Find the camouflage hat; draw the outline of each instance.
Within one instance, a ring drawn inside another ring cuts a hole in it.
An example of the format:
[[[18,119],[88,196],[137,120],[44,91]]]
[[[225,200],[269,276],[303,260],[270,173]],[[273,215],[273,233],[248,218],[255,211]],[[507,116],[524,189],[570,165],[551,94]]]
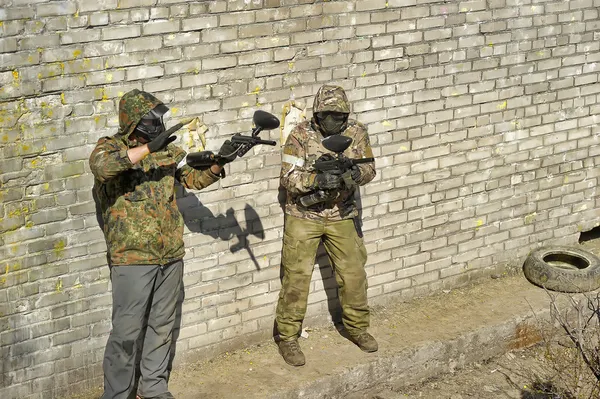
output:
[[[164,104],[151,94],[137,89],[134,89],[124,94],[119,103],[119,134],[126,136],[129,136],[133,131],[143,116],[159,105]]]
[[[350,113],[350,104],[343,88],[339,86],[327,85],[323,85],[318,91],[315,97],[313,107],[313,114],[328,111],[333,112]]]

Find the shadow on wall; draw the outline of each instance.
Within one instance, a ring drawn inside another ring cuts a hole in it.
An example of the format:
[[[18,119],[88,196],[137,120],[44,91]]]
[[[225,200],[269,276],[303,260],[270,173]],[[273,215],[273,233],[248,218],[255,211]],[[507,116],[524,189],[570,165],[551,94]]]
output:
[[[236,217],[235,210],[231,208],[227,209],[225,215],[221,214],[215,215],[199,201],[197,197],[181,187],[183,191],[183,196],[178,198],[186,197],[188,202],[184,209],[178,204],[186,226],[192,232],[208,235],[214,239],[218,238],[225,241],[229,241],[236,237],[238,242],[230,247],[231,253],[235,253],[241,250],[246,249],[257,270],[261,269],[251,249],[248,237],[251,235],[263,240],[266,236],[259,216],[255,210],[247,203],[244,209],[244,219],[246,222],[246,228],[242,227]]]

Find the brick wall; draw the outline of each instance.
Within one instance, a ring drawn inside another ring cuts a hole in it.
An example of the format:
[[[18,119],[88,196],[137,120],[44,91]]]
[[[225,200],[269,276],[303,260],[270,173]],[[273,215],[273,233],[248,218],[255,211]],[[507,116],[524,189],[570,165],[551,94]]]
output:
[[[600,224],[600,198],[596,191],[600,169],[600,33],[599,0],[543,1],[522,0],[454,1],[420,0],[323,1],[299,0],[191,1],[183,0],[1,0],[0,7],[0,354],[1,398],[61,398],[101,383],[101,357],[110,326],[110,290],[103,238],[97,222],[87,159],[98,137],[116,133],[118,98],[133,87],[153,92],[172,108],[171,122],[183,116],[200,116],[209,127],[208,148],[213,149],[234,132],[249,132],[253,110],[262,109],[280,115],[283,103],[291,98],[309,102],[323,83],[338,83],[348,90],[355,117],[368,126],[379,170],[376,179],[361,190],[362,215],[368,252],[369,294],[373,305],[398,296],[408,297],[455,286],[521,260],[530,249],[542,243],[576,243],[579,233]],[[185,291],[177,350],[178,360],[208,356],[270,335],[278,289],[283,215],[278,198],[279,147],[261,147],[229,166],[230,176],[204,192],[178,192],[187,223]],[[316,266],[308,315],[325,318],[336,294],[330,270]],[[270,132],[271,139],[279,139],[279,131]]]

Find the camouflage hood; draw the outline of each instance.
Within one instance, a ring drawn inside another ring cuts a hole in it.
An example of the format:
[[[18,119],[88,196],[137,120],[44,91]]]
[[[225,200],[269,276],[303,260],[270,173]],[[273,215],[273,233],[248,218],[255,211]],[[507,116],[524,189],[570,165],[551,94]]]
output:
[[[315,97],[313,107],[313,114],[315,113],[329,111],[333,112],[350,113],[350,105],[344,89],[339,86],[323,85],[318,91]]]
[[[119,130],[117,134],[127,139],[134,130],[144,115],[157,106],[163,103],[152,95],[146,92],[135,89],[124,94],[119,103]]]
[[[347,121],[341,123],[337,122],[338,126],[333,129],[329,126],[326,121],[319,121],[319,119],[316,115],[320,112],[336,112],[343,113],[347,115],[350,113],[350,105],[344,89],[340,86],[324,85],[318,91],[315,97],[313,105],[313,113],[312,124],[314,129],[321,132],[325,136],[339,133],[346,129],[347,125]]]

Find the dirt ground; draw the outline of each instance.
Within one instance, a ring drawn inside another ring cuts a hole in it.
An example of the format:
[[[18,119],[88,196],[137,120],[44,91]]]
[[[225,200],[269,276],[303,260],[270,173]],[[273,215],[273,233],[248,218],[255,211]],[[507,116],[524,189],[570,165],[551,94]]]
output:
[[[538,374],[543,372],[544,367],[549,367],[544,360],[545,350],[543,346],[538,345],[525,350],[512,351],[486,362],[473,364],[452,374],[442,375],[419,384],[402,388],[392,387],[374,391],[362,393],[362,399],[465,399],[469,398],[494,399],[555,399],[551,396],[543,396],[534,382]],[[559,395],[556,399],[563,399]]]
[[[543,394],[544,391],[557,391],[556,381],[565,379],[566,375],[560,371],[561,364],[555,372],[556,361],[551,361],[551,354],[568,352],[577,357],[574,347],[566,337],[557,332],[555,336],[547,337],[547,344],[543,342],[526,349],[512,351],[485,362],[472,364],[451,374],[444,374],[411,386],[390,386],[354,394],[350,399],[424,399],[465,399],[470,398],[493,399],[569,399],[566,394]],[[600,237],[596,234],[580,244],[582,248],[600,256]],[[595,395],[589,397],[589,385],[577,399],[596,399]],[[593,381],[593,377],[585,369],[583,373]],[[568,362],[573,360],[562,360]]]
[[[416,385],[403,388],[388,388],[374,392],[366,392],[362,397],[366,399],[462,399],[473,398],[496,399],[516,399],[535,398],[535,396],[526,396],[531,393],[532,369],[542,367],[543,347],[536,347],[525,350],[513,351],[487,362],[471,365],[453,374],[443,375]]]

